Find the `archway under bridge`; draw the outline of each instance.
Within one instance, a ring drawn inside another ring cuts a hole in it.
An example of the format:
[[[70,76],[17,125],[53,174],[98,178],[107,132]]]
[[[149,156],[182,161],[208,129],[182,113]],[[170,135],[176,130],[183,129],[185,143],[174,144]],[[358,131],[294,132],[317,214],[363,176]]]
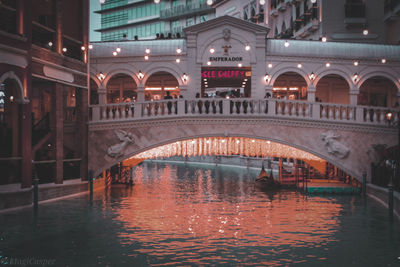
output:
[[[180,157],[207,156],[237,156],[262,160],[269,159],[271,164],[273,159],[279,160],[279,168],[282,168],[282,158],[286,163],[286,171],[289,166],[293,174],[297,172],[296,168],[301,167],[307,170],[311,167],[315,173],[319,174],[321,178],[326,178],[330,170],[338,177],[346,178],[346,173],[330,164],[326,160],[306,151],[281,143],[263,139],[247,137],[226,137],[215,136],[211,137],[203,137],[181,140],[151,148],[122,161],[122,166],[127,167],[133,167],[148,159],[162,159],[179,156]]]
[[[176,156],[188,157],[195,156],[241,156],[261,158],[288,158],[302,160],[323,174],[326,169],[326,160],[318,157],[308,152],[283,144],[267,140],[245,137],[203,137],[201,138],[195,138],[178,141],[150,149],[133,156],[125,161],[128,164],[134,165],[139,163],[144,160],[149,159],[166,158]]]

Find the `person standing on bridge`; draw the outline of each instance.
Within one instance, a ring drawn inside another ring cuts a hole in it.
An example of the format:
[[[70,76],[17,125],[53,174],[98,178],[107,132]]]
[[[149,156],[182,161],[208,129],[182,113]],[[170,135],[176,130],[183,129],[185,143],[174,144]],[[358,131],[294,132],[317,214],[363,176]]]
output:
[[[172,102],[170,101],[167,102],[168,114],[171,114]],[[169,90],[168,92],[167,90],[166,95],[164,98],[165,99],[172,99],[172,95],[171,97]]]

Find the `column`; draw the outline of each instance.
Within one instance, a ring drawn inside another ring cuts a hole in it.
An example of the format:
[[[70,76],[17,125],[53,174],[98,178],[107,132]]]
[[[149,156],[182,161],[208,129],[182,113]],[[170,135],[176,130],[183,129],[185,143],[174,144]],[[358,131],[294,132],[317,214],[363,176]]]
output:
[[[22,159],[21,166],[21,188],[30,188],[32,184],[32,145],[31,141],[32,137],[32,107],[31,102],[21,105],[21,134],[20,138],[21,142],[21,155]],[[17,10],[21,9],[23,13],[23,20],[19,22],[23,24],[22,30],[25,35],[28,39],[28,43],[32,42],[31,41],[32,23],[32,15],[31,13],[32,1],[20,0],[18,2]],[[32,80],[31,69],[31,54],[29,51],[27,57],[28,62],[28,66],[24,70],[24,79],[27,83],[23,83],[25,87],[24,92],[25,97],[31,99],[32,95],[32,85],[31,78]]]
[[[64,92],[63,94],[64,89],[62,85],[58,83],[55,83],[52,103],[54,108],[52,109],[55,115],[54,130],[55,136],[54,140],[55,144],[55,155],[56,165],[55,172],[56,170],[55,177],[55,184],[63,184],[63,129],[64,113],[63,115],[64,109]]]
[[[349,101],[350,105],[356,106],[357,105],[358,99],[359,89],[357,85],[353,85],[349,92]]]
[[[54,12],[56,29],[55,34],[55,48],[57,53],[61,54],[63,53],[62,49],[63,49],[62,27],[62,1],[60,0],[56,0],[55,3],[55,8]]]
[[[105,105],[106,103],[106,88],[104,84],[102,83],[101,83],[98,89],[99,105]]]
[[[315,102],[315,96],[316,88],[314,84],[310,84],[308,87],[307,92],[307,101],[311,102]]]
[[[21,144],[21,155],[22,159],[21,168],[21,188],[30,188],[32,184],[32,146],[31,142],[32,138],[31,139],[32,131],[31,102],[21,105],[22,114],[21,115],[21,138],[20,136]]]
[[[137,102],[144,102],[145,100],[145,87],[142,83],[137,86]]]
[[[88,96],[87,89],[78,88],[76,89],[77,107],[76,106],[77,114],[77,125],[79,133],[78,136],[80,139],[80,159],[81,157],[80,170],[81,180],[87,180],[88,166],[88,127],[86,122],[88,121]]]

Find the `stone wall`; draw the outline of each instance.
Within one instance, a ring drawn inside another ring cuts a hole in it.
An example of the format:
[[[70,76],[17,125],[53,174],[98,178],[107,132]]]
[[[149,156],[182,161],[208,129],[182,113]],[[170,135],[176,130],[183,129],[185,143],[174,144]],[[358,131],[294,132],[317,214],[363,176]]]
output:
[[[39,203],[43,201],[54,200],[78,194],[89,193],[89,184],[87,181],[83,181],[77,180],[72,183],[56,184],[53,183],[49,184],[43,184],[39,185]],[[20,189],[9,192],[0,192],[0,211],[3,210],[10,209],[18,207],[28,207],[33,205],[33,187],[26,189]],[[105,183],[104,178],[99,178],[93,181],[93,187],[94,191],[102,189],[105,187]]]
[[[367,184],[367,195],[376,200],[380,203],[386,208],[388,208],[388,189],[371,184]],[[394,213],[399,219],[400,217],[400,193],[398,192],[394,192],[394,197],[393,201]]]

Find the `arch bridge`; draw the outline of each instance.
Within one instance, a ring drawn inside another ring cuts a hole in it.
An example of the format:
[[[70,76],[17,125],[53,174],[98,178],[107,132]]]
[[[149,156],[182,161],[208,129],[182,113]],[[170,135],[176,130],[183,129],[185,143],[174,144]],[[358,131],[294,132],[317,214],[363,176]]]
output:
[[[89,123],[89,168],[97,175],[106,169],[120,162],[155,148],[178,141],[198,138],[205,140],[210,137],[220,137],[218,141],[241,138],[251,138],[263,140],[290,147],[297,151],[325,160],[360,180],[364,171],[369,174],[370,164],[378,160],[377,147],[389,147],[397,145],[397,130],[393,123],[389,124],[387,117],[388,112],[392,114],[391,122],[399,120],[397,109],[313,102],[296,100],[241,98],[236,99],[208,98],[197,98],[193,99],[174,99],[168,100],[97,105],[91,107],[91,115]],[[268,149],[263,146],[260,151],[267,151],[264,155],[268,155]],[[222,148],[217,153],[228,153]],[[201,150],[207,146],[204,140]],[[201,147],[196,142],[197,150]]]

